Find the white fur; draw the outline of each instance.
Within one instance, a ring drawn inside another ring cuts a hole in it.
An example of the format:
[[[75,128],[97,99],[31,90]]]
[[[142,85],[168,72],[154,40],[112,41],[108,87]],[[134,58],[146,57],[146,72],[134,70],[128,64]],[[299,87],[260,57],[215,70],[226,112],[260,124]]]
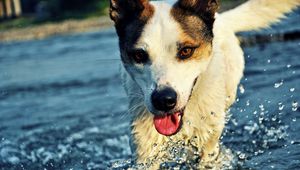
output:
[[[155,156],[162,156],[158,149],[153,148],[153,144],[162,145],[169,139],[156,131],[153,125],[153,116],[148,110],[153,109],[149,100],[149,96],[153,89],[153,83],[165,84],[167,83],[176,89],[180,96],[177,108],[185,106],[182,129],[172,138],[187,141],[196,136],[198,147],[203,150],[203,161],[209,161],[216,157],[210,158],[208,155],[213,152],[218,152],[218,147],[219,139],[225,124],[225,114],[226,110],[235,100],[237,87],[243,75],[244,63],[243,52],[235,35],[235,32],[263,28],[283,17],[284,13],[288,12],[294,8],[296,4],[300,5],[300,0],[252,0],[233,10],[220,15],[217,15],[213,30],[214,34],[212,54],[211,60],[186,62],[178,63],[174,57],[176,54],[176,43],[179,39],[179,35],[180,31],[179,26],[170,15],[170,7],[162,2],[154,2],[155,12],[153,17],[146,26],[137,46],[145,48],[149,51],[153,63],[150,67],[140,68],[143,73],[139,73],[137,82],[133,81],[124,71],[123,76],[125,85],[130,101],[130,106],[135,117],[132,123],[132,131],[134,142],[137,146],[136,150],[137,156],[139,162],[145,162],[148,157]],[[194,87],[192,94],[188,101],[192,86],[192,80],[199,75],[198,80]],[[131,94],[140,94],[143,93],[146,102]]]
[[[234,9],[224,13],[220,16],[223,23],[222,25],[227,25],[231,30],[235,32],[255,30],[268,27],[273,23],[278,22],[283,18],[285,13],[289,12],[300,4],[300,0],[250,0]]]

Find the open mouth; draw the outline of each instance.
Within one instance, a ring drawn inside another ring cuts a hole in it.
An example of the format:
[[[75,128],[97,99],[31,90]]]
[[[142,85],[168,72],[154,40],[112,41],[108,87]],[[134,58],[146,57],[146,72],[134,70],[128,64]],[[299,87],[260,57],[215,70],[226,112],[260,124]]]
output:
[[[166,136],[170,136],[175,134],[180,130],[182,123],[182,121],[183,111],[179,111],[172,114],[168,113],[164,114],[166,115],[158,116],[154,116],[154,125],[156,129],[158,132],[159,133]]]
[[[162,115],[157,116],[159,115],[154,116],[153,122],[156,129],[160,134],[167,136],[175,135],[180,129],[182,125],[182,119],[185,108],[184,108],[180,111],[179,111],[172,113],[166,113]],[[198,77],[196,77],[193,83],[193,87],[192,87],[190,95],[188,100],[190,100],[194,87],[198,79]]]

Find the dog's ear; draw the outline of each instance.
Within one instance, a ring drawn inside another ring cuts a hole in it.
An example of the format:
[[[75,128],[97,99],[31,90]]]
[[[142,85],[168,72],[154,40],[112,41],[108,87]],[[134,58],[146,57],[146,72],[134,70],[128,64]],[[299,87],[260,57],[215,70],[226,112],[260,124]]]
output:
[[[219,3],[218,0],[179,0],[178,3],[180,7],[193,12],[194,13],[201,15],[205,17],[207,17],[207,19],[214,19],[215,14],[219,7]]]
[[[143,11],[148,3],[149,3],[148,0],[110,0],[110,8],[109,12],[110,14],[110,18],[117,24],[123,20],[130,19],[134,19],[131,17],[137,17],[142,14]]]
[[[212,30],[213,28],[213,24],[215,20],[215,14],[219,7],[219,5],[218,0],[178,0],[176,4],[174,5],[178,8],[184,11],[190,13],[188,14],[196,15],[202,18],[202,19],[206,24],[208,26],[209,30]]]

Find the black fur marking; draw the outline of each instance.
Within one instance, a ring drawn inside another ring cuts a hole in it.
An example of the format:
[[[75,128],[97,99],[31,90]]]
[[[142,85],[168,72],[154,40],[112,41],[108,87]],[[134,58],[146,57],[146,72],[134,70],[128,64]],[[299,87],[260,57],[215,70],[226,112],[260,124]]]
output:
[[[147,23],[149,19],[153,16],[154,10],[153,6],[149,4],[148,0],[111,0],[110,15],[112,19],[115,23],[115,27],[119,38],[119,44],[121,55],[122,60],[125,65],[130,63],[130,60],[127,54],[129,50],[130,51],[134,49],[134,46],[140,37],[143,31],[144,27]]]

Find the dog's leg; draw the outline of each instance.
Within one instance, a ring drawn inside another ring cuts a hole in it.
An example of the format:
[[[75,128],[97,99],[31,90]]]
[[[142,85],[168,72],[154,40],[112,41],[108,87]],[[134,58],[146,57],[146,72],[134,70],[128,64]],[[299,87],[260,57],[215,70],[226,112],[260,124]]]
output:
[[[201,162],[210,162],[215,160],[219,154],[220,149],[219,144],[219,143],[218,139],[216,139],[212,141],[208,141],[211,142],[207,145],[205,147],[202,153]]]
[[[201,161],[202,163],[214,161],[218,157],[220,150],[219,141],[220,135],[221,137],[221,132],[216,132],[216,134],[209,139],[203,147],[202,155],[201,157]]]

